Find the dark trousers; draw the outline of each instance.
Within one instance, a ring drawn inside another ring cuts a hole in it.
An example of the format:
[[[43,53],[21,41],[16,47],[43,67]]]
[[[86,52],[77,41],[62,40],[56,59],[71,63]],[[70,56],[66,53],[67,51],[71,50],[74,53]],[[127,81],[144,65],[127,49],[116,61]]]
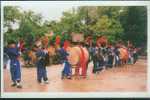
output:
[[[62,76],[71,76],[72,72],[71,66],[68,61],[64,61],[64,68],[62,72]]]
[[[18,60],[11,60],[10,63],[10,68],[11,78],[13,82],[20,81],[21,81],[21,76],[20,63]]]
[[[40,64],[38,64],[37,67],[37,78],[38,82],[41,82],[43,78],[44,81],[47,81],[48,80],[47,75],[46,67]]]
[[[103,68],[104,63],[100,61],[96,60],[98,61],[93,61],[94,66],[93,69],[93,73],[95,73],[102,70]]]
[[[109,56],[108,59],[106,66],[106,68],[112,68],[113,66],[113,60],[114,60],[113,56]]]
[[[134,58],[133,63],[135,64],[138,59],[138,54],[136,53],[133,54],[133,60]]]
[[[120,66],[121,64],[121,60],[120,62],[119,56],[115,55],[115,66]]]

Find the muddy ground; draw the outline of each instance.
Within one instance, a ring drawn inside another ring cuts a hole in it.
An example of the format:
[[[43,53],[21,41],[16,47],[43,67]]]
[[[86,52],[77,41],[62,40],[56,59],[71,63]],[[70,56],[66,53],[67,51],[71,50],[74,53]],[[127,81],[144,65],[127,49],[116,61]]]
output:
[[[127,65],[120,67],[115,67],[111,69],[104,70],[100,73],[96,75],[94,74],[92,74],[92,63],[89,64],[88,72],[88,76],[87,79],[78,79],[80,80],[74,79],[70,80],[64,79],[66,80],[61,80],[61,72],[62,68],[61,65],[55,65],[47,67],[48,76],[50,84],[41,84],[37,83],[36,76],[36,69],[35,67],[31,68],[27,68],[23,67],[22,70],[22,83],[23,87],[22,89],[18,89],[15,87],[11,87],[11,83],[10,74],[8,69],[4,69],[4,91],[7,92],[145,92],[147,88],[147,60],[143,59],[139,59],[137,63],[133,65]]]

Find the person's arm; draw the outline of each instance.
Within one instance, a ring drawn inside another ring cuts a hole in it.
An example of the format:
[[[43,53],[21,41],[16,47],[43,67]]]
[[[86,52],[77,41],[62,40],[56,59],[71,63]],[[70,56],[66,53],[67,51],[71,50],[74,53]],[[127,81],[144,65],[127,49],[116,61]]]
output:
[[[4,47],[4,53],[7,53],[7,49],[8,48]]]

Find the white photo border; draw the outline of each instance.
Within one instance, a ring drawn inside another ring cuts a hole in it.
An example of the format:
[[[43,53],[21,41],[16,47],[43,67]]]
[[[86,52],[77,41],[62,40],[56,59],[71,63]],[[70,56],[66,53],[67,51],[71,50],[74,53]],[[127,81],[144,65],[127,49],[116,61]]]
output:
[[[150,60],[149,62],[150,54],[150,40],[149,42],[150,36],[150,2],[148,1],[1,1],[1,96],[4,98],[98,98],[96,97],[103,98],[111,98],[116,97],[114,98],[120,97],[118,98],[123,97],[121,98],[128,97],[136,98],[145,97],[150,97]],[[20,92],[22,93],[18,92],[11,93],[9,92],[4,92],[4,87],[3,70],[4,70],[2,66],[3,66],[3,18],[3,7],[6,5],[12,4],[13,3],[19,4],[24,3],[40,3],[42,4],[47,3],[56,4],[57,7],[57,4],[68,4],[77,5],[84,6],[82,5],[93,6],[146,6],[147,8],[147,30],[148,28],[147,35],[147,50],[148,54],[147,61],[147,91],[145,92],[90,92],[86,93],[80,92]]]

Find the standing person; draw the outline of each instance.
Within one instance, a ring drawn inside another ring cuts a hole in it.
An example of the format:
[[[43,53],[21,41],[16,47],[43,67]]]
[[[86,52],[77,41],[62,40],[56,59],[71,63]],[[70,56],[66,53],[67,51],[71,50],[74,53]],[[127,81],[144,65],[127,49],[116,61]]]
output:
[[[37,60],[36,64],[37,68],[37,81],[40,83],[42,83],[42,78],[44,82],[46,84],[50,83],[48,81],[46,66],[46,62],[45,59],[48,54],[47,51],[40,46],[35,46]]]
[[[66,51],[66,50],[68,43],[67,45],[63,45],[63,42],[62,44],[61,42],[60,47],[58,50],[59,54],[60,54],[61,60],[60,60],[63,65],[63,69],[61,74],[62,74],[61,78],[64,79],[66,76],[67,79],[71,79],[72,71],[70,63],[68,61],[67,56],[69,56],[69,55]]]
[[[94,43],[93,42],[89,50],[90,57],[91,55],[90,61],[93,61],[96,48],[96,44]]]
[[[133,64],[133,48],[128,48],[128,52],[129,56],[128,60],[128,64]]]
[[[120,48],[116,45],[114,49],[114,56],[115,62],[115,66],[119,66],[121,64],[119,56],[120,54],[119,49]]]
[[[111,46],[112,45],[108,46],[107,51],[108,60],[107,61],[106,68],[112,68],[113,66],[113,62],[114,58],[113,54],[113,50]]]
[[[108,58],[107,51],[106,47],[102,45],[100,48],[104,61],[104,65],[106,69],[107,68],[106,65],[107,67]]]
[[[92,54],[93,44],[95,44],[91,42],[90,44],[85,44],[86,47],[89,53],[89,62],[92,61]]]
[[[93,73],[98,73],[103,69],[104,61],[102,54],[100,50],[100,49],[97,48],[99,47],[95,47],[95,53],[93,57],[93,63],[94,65],[93,69]]]
[[[20,67],[19,57],[20,55],[19,50],[16,45],[15,41],[11,41],[8,43],[8,47],[9,48],[5,49],[5,51],[9,57],[10,61],[10,70],[12,82],[13,82],[11,86],[14,86],[12,87],[17,86],[17,88],[22,88],[22,85],[20,84],[21,82],[21,67],[20,69],[21,65]]]
[[[138,54],[137,50],[139,49],[135,48],[134,47],[133,56],[133,64],[135,64],[138,58]]]

